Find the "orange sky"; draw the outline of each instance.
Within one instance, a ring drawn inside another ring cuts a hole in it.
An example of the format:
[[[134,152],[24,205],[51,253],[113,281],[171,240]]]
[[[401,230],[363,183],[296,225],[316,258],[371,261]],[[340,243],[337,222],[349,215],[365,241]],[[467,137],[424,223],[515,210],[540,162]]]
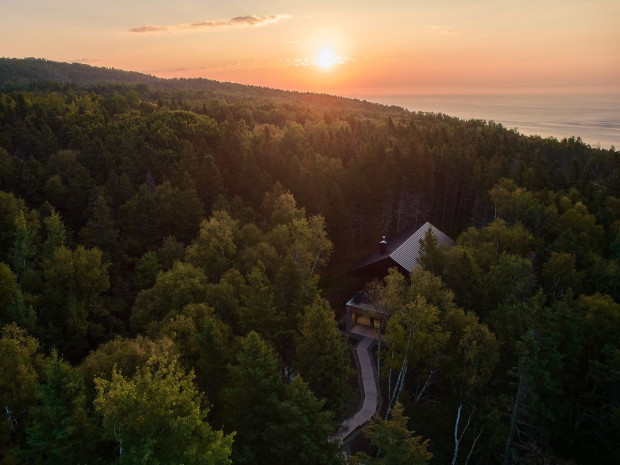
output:
[[[9,57],[37,57],[133,70],[165,77],[200,77],[293,90],[325,92],[353,96],[422,93],[556,92],[620,92],[620,0],[523,0],[519,2],[481,0],[470,4],[454,0],[416,1],[339,1],[287,2],[275,0],[244,1],[138,0],[134,1],[0,0],[0,54]],[[328,46],[336,62],[327,70],[316,65],[317,54]]]

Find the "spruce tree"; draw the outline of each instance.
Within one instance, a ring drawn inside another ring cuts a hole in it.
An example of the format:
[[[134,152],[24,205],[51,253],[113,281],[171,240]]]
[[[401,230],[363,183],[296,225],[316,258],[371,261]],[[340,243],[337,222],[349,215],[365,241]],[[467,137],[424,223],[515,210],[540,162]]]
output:
[[[307,382],[312,391],[319,398],[325,398],[327,408],[333,411],[339,417],[343,416],[349,392],[347,382],[351,374],[349,348],[345,338],[336,327],[333,311],[325,299],[317,298],[313,304],[306,307],[304,315],[300,323],[300,335],[298,339],[294,366]]]
[[[236,431],[232,457],[235,464],[248,465],[269,465],[275,462],[266,431],[270,426],[280,421],[276,412],[276,407],[283,398],[284,386],[274,351],[256,332],[251,331],[244,340],[236,359],[236,363],[229,368],[229,377],[227,385],[222,394],[222,422],[231,431]]]
[[[29,463],[52,465],[63,465],[69,463],[92,463],[97,458],[93,456],[94,429],[87,415],[85,407],[86,401],[84,386],[82,379],[79,375],[70,365],[60,358],[57,352],[53,350],[51,359],[46,369],[46,382],[38,386],[37,393],[39,404],[30,409],[30,417],[33,425],[27,429],[27,443],[31,448],[27,453]]]

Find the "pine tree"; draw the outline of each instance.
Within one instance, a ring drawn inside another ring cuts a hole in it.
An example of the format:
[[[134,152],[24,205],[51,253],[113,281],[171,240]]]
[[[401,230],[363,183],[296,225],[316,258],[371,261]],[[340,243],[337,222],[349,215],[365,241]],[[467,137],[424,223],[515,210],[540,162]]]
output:
[[[352,457],[353,465],[426,465],[433,456],[428,450],[429,440],[425,440],[420,436],[414,436],[415,433],[406,428],[409,418],[403,414],[403,404],[397,403],[391,411],[392,420],[385,420],[375,417],[370,424],[364,434],[379,451],[378,457],[371,457],[365,453],[359,453]]]
[[[114,219],[112,215],[112,212],[104,195],[100,194],[95,199],[92,206],[92,212],[91,216],[84,227],[80,231],[80,237],[83,243],[88,247],[97,247],[115,259],[120,251],[119,238],[119,232],[115,225]]]
[[[333,415],[323,409],[324,401],[316,398],[300,376],[296,376],[292,383],[286,387],[285,399],[277,405],[276,412],[278,421],[270,425],[268,433],[274,458],[274,464],[288,465],[292,461],[299,465],[333,465],[342,464],[342,458],[339,452],[338,442],[330,442],[329,437],[334,433],[336,426],[333,420]]]
[[[69,463],[92,463],[97,458],[93,456],[94,429],[87,416],[85,408],[86,398],[82,379],[73,368],[59,357],[58,353],[54,351],[46,369],[46,382],[38,386],[37,393],[39,404],[31,408],[30,413],[32,425],[27,431],[27,442],[31,449],[25,453],[29,456],[29,463],[52,465],[63,465]]]
[[[444,259],[443,252],[439,246],[437,239],[432,230],[433,229],[429,227],[426,232],[424,238],[420,240],[420,249],[418,262],[422,267],[424,269],[438,276],[442,275],[444,267]]]
[[[257,265],[250,272],[247,277],[247,284],[241,297],[241,301],[242,305],[240,309],[239,322],[243,333],[247,333],[251,330],[254,330],[267,340],[273,343],[277,341],[283,321],[283,315],[277,311],[274,303],[273,288],[268,278],[265,273],[265,267],[260,260]]]
[[[317,397],[326,399],[326,407],[335,412],[338,417],[343,416],[349,394],[347,382],[352,372],[349,362],[349,347],[344,337],[336,327],[333,311],[325,299],[317,298],[313,304],[306,307],[304,315],[300,323],[300,334],[298,338],[294,366],[307,382],[313,392]]]
[[[250,465],[259,464],[269,465],[273,463],[273,455],[266,431],[272,425],[279,421],[276,412],[276,407],[283,397],[284,386],[274,351],[256,332],[251,331],[244,340],[236,359],[236,363],[229,368],[229,377],[227,385],[222,394],[222,422],[232,431],[236,431],[232,457],[236,464]]]

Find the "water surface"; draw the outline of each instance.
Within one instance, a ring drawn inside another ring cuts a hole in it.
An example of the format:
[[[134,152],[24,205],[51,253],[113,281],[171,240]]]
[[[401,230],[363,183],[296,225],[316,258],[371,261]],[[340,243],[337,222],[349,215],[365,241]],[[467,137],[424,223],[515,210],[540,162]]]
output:
[[[478,119],[500,123],[508,129],[516,129],[521,133],[527,135],[538,135],[542,137],[554,137],[560,140],[564,138],[579,137],[586,143],[594,147],[609,148],[614,145],[616,150],[620,150],[620,94],[573,94],[571,95],[416,95],[370,96],[362,97],[366,100],[391,105],[397,105],[412,111],[443,113],[463,119]]]

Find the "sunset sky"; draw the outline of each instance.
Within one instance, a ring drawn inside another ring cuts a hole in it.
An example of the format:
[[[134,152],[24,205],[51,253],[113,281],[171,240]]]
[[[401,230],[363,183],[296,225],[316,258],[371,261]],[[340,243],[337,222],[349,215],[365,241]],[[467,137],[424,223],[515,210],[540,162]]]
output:
[[[164,77],[199,77],[293,90],[325,92],[351,96],[429,93],[558,92],[620,92],[620,0],[523,0],[519,1],[483,0],[467,3],[455,0],[314,1],[276,0],[245,1],[145,0],[0,0],[0,56],[42,58],[138,71]]]

